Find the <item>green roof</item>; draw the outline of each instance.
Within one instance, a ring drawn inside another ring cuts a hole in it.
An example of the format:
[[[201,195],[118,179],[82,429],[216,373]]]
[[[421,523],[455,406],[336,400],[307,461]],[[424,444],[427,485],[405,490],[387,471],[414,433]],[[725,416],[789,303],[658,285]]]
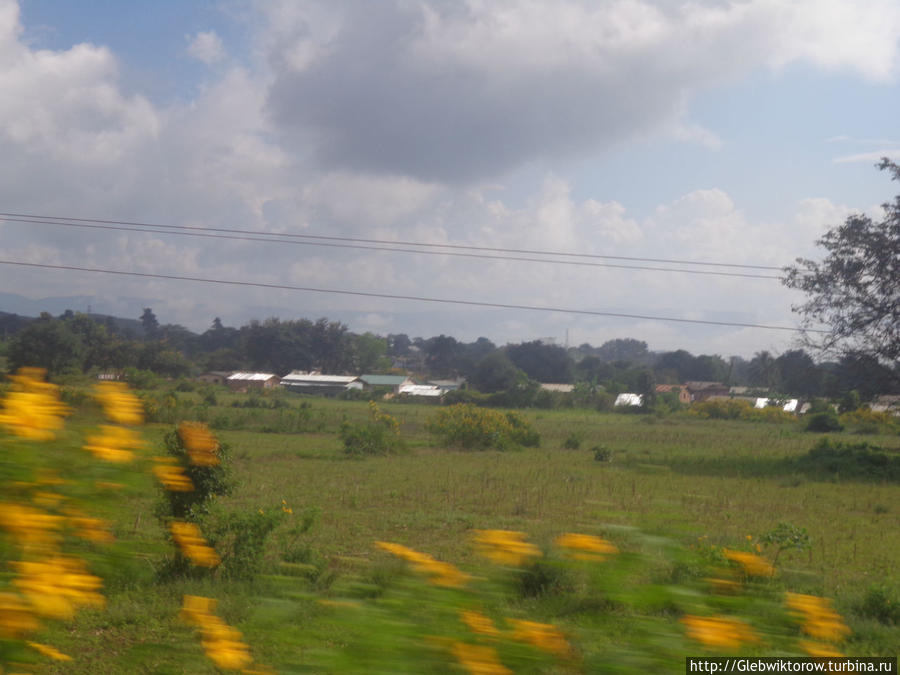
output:
[[[383,375],[368,374],[359,376],[359,379],[369,386],[394,386],[402,384],[408,380],[408,376],[398,375]]]

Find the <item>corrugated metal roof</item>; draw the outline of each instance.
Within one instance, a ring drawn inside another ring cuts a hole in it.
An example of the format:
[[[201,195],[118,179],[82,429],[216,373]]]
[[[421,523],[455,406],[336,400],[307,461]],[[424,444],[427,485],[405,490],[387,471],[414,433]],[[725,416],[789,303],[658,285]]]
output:
[[[319,384],[323,385],[330,384],[348,384],[358,378],[354,376],[326,375],[316,374],[296,374],[292,373],[285,376],[281,379],[282,384]]]
[[[643,403],[643,399],[642,395],[631,393],[620,393],[617,397],[614,403],[614,406],[621,406],[625,405],[634,406],[641,406]]]
[[[272,378],[277,378],[278,376],[274,374],[268,373],[238,372],[229,376],[227,379],[235,381],[266,381]]]
[[[413,396],[436,397],[442,396],[445,391],[436,386],[428,385],[418,385],[412,384],[410,385],[402,385],[399,389],[399,393]]]
[[[360,376],[358,379],[369,385],[376,386],[396,386],[406,383],[410,380],[407,376],[399,375],[382,375],[366,374]]]

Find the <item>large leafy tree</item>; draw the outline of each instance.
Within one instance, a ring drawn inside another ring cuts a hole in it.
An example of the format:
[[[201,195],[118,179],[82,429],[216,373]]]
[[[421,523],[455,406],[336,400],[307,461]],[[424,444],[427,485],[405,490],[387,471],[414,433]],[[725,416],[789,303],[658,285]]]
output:
[[[806,345],[820,352],[844,358],[873,358],[897,375],[900,362],[900,194],[893,201],[883,205],[885,216],[880,222],[861,214],[850,215],[842,225],[832,228],[817,243],[828,252],[822,261],[798,259],[797,265],[785,268],[784,285],[803,291],[807,296],[806,302],[791,308],[803,317],[802,325]],[[878,165],[879,169],[889,171],[893,180],[900,180],[900,166],[885,157]]]

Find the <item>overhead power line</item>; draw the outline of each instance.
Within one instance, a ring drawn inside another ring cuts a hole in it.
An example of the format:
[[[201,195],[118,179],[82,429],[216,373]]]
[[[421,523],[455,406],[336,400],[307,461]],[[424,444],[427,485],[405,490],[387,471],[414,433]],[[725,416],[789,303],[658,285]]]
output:
[[[477,301],[379,293],[373,292],[318,288],[279,284],[160,274],[64,265],[59,265],[9,260],[0,260],[0,264],[35,268],[74,271],[146,278],[197,282],[222,285],[239,286],[363,297],[470,306],[490,308],[562,313],[579,315],[620,318],[721,326],[750,328],[794,332],[802,332],[798,328],[762,324],[693,319],[566,308]],[[823,330],[810,329],[805,332],[828,333]]]
[[[776,266],[676,259],[612,255],[557,251],[544,251],[532,249],[506,248],[472,245],[347,237],[298,233],[276,233],[240,229],[154,224],[145,222],[54,216],[14,213],[0,213],[0,219],[15,222],[31,222],[45,224],[64,224],[75,227],[77,223],[85,224],[125,226],[129,228],[153,228],[152,232],[173,231],[208,233],[223,233],[235,235],[250,235],[266,241],[271,237],[277,237],[280,243],[286,243],[285,240],[347,242],[393,246],[411,246],[441,250],[442,254],[449,255],[446,250],[462,250],[494,253],[551,256],[572,258],[613,260],[730,268],[781,271],[781,267]],[[428,251],[412,251],[402,250],[402,252],[423,253]],[[678,269],[665,269],[664,271],[690,271]],[[518,260],[516,258],[504,257],[500,259]],[[393,250],[395,249],[377,248],[373,250]],[[554,262],[542,258],[540,262]],[[140,229],[133,231],[149,231]]]
[[[128,227],[122,226],[6,217],[0,215],[0,221],[10,222],[53,225],[58,226],[130,232],[138,232],[232,240],[337,248],[360,249],[364,250],[445,256],[520,262],[530,262],[644,271],[656,271],[718,276],[766,279],[780,279],[778,276],[745,273],[629,265],[543,258],[427,250],[422,250],[355,244],[348,244],[275,238],[278,234],[264,237],[174,230],[159,230],[148,227]]]

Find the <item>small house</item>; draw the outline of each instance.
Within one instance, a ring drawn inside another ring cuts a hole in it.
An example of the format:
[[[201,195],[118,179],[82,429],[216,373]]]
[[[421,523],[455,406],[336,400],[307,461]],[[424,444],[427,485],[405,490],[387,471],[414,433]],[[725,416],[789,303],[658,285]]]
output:
[[[417,384],[406,375],[387,375],[365,374],[354,379],[349,387],[369,391],[377,389],[383,389],[395,394],[400,393],[400,387]]]
[[[355,376],[335,375],[325,375],[318,372],[293,371],[283,377],[280,382],[281,386],[294,392],[319,395],[338,395],[347,390],[349,385],[357,379]]]
[[[655,390],[657,394],[663,394],[675,391],[677,394],[679,402],[686,405],[691,403],[691,395],[686,386],[684,385],[661,384],[656,386]]]
[[[246,392],[252,389],[269,389],[273,388],[279,384],[280,379],[277,375],[269,373],[245,372],[235,372],[226,379],[227,386],[234,391]]]
[[[197,380],[207,384],[212,384],[223,385],[227,384],[227,380],[235,371],[208,371],[197,376]]]

